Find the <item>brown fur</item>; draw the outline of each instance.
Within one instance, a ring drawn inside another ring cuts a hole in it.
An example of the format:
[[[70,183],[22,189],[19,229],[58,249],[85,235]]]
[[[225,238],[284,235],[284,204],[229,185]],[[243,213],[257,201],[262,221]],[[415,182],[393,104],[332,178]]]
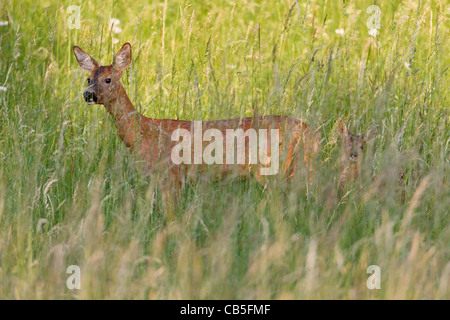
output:
[[[377,135],[378,127],[371,128],[367,133],[361,135],[357,135],[350,132],[340,117],[338,125],[338,133],[342,140],[341,167],[341,172],[339,180],[339,189],[342,193],[344,187],[355,181],[358,178],[365,148],[366,148],[367,142]]]
[[[86,92],[95,93],[97,98],[96,104],[103,104],[112,117],[120,138],[125,144],[129,148],[145,160],[149,169],[153,169],[161,166],[169,171],[172,183],[179,185],[189,172],[195,172],[207,165],[189,165],[183,170],[183,166],[173,164],[170,155],[172,148],[179,142],[171,140],[172,131],[182,128],[193,132],[193,122],[181,120],[163,119],[154,119],[148,118],[138,113],[128,97],[120,80],[122,73],[129,65],[131,61],[131,45],[127,42],[116,55],[113,64],[108,66],[101,66],[85,52],[78,47],[74,47],[74,52],[82,69],[90,73],[90,83]],[[212,128],[220,129],[226,142],[226,129],[242,128],[244,131],[250,128],[280,129],[280,173],[287,178],[292,177],[295,172],[296,155],[300,144],[304,149],[303,160],[306,166],[312,168],[311,158],[318,151],[319,143],[319,134],[310,129],[307,125],[299,120],[283,116],[266,116],[240,119],[208,121],[203,122],[203,131]],[[248,165],[248,145],[246,141],[246,164],[232,165],[216,165],[219,175],[234,171],[243,176],[252,171],[261,182],[264,178],[258,175],[260,165]],[[106,79],[111,79],[110,83],[106,83]]]

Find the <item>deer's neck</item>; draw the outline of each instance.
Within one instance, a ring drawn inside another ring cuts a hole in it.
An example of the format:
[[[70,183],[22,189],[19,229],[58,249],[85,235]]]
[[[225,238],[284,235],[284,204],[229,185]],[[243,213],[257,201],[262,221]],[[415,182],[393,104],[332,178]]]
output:
[[[122,84],[119,84],[118,93],[115,99],[105,103],[105,108],[111,115],[113,117],[116,128],[120,137],[128,147],[134,148],[137,141],[141,135],[140,130],[142,115],[138,113],[128,97]]]
[[[112,100],[105,103],[105,107],[109,113],[113,116],[114,120],[119,122],[126,121],[130,116],[134,114],[138,114],[135,108],[131,102],[122,84],[118,83],[119,87],[117,89],[117,94],[116,98]]]

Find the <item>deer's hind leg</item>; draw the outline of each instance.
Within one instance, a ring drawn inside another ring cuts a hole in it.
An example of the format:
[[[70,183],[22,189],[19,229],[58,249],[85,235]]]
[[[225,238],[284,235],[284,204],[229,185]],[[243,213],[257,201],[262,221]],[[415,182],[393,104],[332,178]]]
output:
[[[301,172],[305,172],[308,181],[307,185],[309,189],[312,185],[315,168],[314,158],[319,149],[320,139],[320,134],[313,135],[309,128],[301,132],[297,131],[293,136],[289,145],[286,156],[286,161],[284,167],[284,174],[287,179],[291,180],[295,177],[298,177]]]

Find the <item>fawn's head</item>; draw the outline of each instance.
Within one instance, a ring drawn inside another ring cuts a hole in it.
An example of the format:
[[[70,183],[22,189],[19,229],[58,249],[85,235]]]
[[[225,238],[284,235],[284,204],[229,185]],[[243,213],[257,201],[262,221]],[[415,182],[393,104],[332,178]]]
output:
[[[104,66],[100,66],[99,63],[83,50],[77,46],[73,47],[74,54],[81,68],[90,74],[87,80],[88,87],[83,94],[84,99],[87,104],[105,104],[116,99],[118,94],[118,90],[121,86],[120,80],[122,73],[131,63],[131,46],[129,43],[125,43],[115,56],[112,65]]]
[[[341,118],[340,117],[338,124],[338,133],[341,138],[343,143],[342,152],[342,160],[344,164],[360,164],[368,141],[377,136],[378,126],[375,127],[369,130],[364,134],[358,135],[351,133]]]

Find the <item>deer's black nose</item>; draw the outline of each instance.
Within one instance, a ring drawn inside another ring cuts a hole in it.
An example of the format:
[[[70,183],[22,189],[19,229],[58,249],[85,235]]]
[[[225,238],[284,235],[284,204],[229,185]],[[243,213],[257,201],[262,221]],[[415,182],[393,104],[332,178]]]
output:
[[[358,157],[358,153],[355,151],[351,153],[350,156],[352,158],[357,158]]]
[[[85,91],[83,94],[83,95],[85,102],[94,102],[96,103],[98,99],[97,98],[96,94],[92,92]]]

